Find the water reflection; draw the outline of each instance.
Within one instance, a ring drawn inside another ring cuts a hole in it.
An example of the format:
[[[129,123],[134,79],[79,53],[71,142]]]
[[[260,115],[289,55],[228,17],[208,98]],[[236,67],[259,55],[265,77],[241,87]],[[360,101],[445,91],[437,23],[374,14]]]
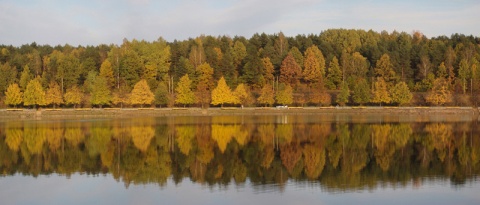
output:
[[[248,181],[261,192],[271,189],[282,190],[289,182],[302,186],[317,186],[327,191],[338,192],[375,189],[383,186],[398,187],[412,186],[421,188],[426,181],[435,179],[448,180],[455,186],[462,185],[469,181],[475,181],[480,172],[479,165],[480,140],[477,122],[462,121],[454,122],[398,122],[390,120],[374,123],[368,120],[359,122],[326,120],[313,116],[221,116],[217,117],[177,117],[126,119],[84,122],[74,121],[32,122],[5,122],[0,125],[0,168],[4,177],[18,173],[35,176],[55,173],[67,176],[77,173],[98,174],[110,174],[127,187],[131,184],[157,184],[164,187],[170,177],[176,184],[186,179],[209,186],[225,186],[234,182],[238,187]]]

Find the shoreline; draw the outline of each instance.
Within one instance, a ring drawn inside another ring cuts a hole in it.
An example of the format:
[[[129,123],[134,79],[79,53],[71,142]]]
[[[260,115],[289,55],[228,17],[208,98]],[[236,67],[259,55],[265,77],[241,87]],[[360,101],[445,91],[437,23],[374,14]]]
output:
[[[146,117],[190,116],[229,116],[252,115],[329,115],[333,116],[340,115],[352,115],[357,116],[370,115],[411,116],[434,115],[446,115],[467,117],[473,119],[478,119],[479,112],[479,108],[467,107],[292,107],[288,108],[260,107],[248,107],[244,108],[234,107],[225,107],[223,108],[210,108],[206,109],[196,108],[99,108],[87,108],[75,109],[71,108],[63,109],[43,109],[39,110],[31,109],[0,109],[0,120],[33,120],[56,119],[80,119],[117,118]]]

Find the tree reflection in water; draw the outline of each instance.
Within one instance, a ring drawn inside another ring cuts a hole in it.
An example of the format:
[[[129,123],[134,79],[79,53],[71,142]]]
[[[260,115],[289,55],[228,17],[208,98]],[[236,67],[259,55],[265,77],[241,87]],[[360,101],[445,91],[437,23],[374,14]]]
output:
[[[320,120],[312,116],[221,116],[217,117],[176,117],[110,120],[85,122],[67,121],[45,122],[5,122],[0,125],[0,168],[4,176],[20,173],[35,176],[56,173],[69,176],[75,173],[100,174],[110,174],[116,179],[124,182],[127,187],[132,183],[137,184],[155,183],[164,187],[170,176],[176,184],[187,178],[197,183],[212,185],[241,184],[248,181],[254,184],[274,184],[281,189],[284,183],[290,180],[312,182],[330,191],[344,191],[373,188],[386,183],[396,186],[405,186],[411,183],[421,187],[421,181],[433,176],[448,179],[457,186],[474,179],[480,172],[479,158],[480,146],[477,122],[384,122],[372,123],[367,120],[358,122]]]

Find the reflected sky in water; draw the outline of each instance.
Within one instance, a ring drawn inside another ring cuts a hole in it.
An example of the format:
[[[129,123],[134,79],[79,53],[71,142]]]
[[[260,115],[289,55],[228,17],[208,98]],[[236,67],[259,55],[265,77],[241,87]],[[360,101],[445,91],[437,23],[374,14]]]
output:
[[[327,116],[241,116],[144,118],[85,121],[25,121],[0,123],[0,198],[3,204],[247,204],[480,204],[480,159],[480,133],[478,123],[467,116],[410,116],[409,120],[394,116]]]
[[[167,182],[168,186],[162,188],[154,184],[132,185],[126,189],[122,183],[115,180],[109,175],[91,176],[75,174],[68,179],[64,176],[55,175],[34,177],[29,176],[23,177],[19,175],[4,177],[0,181],[2,204],[160,204],[237,204],[241,205],[248,204],[447,204],[478,204],[480,197],[477,193],[480,189],[480,182],[471,182],[464,187],[458,189],[451,187],[449,182],[444,180],[430,180],[421,187],[417,187],[412,183],[405,187],[397,187],[387,186],[373,190],[362,190],[342,192],[335,192],[325,191],[319,186],[309,183],[302,183],[288,182],[282,192],[274,191],[279,189],[272,188],[276,184],[264,185],[254,185],[248,182],[241,186],[233,184],[225,186],[206,186],[186,180],[176,185],[170,178]]]

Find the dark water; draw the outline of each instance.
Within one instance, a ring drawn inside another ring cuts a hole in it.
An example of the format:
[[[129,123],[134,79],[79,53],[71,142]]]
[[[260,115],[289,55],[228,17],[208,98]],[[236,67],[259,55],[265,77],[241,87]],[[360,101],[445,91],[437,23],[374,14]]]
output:
[[[388,116],[239,116],[136,118],[132,119],[40,121],[0,122],[0,204],[6,204],[480,204],[480,132],[478,122],[463,116],[422,116],[410,117]]]

